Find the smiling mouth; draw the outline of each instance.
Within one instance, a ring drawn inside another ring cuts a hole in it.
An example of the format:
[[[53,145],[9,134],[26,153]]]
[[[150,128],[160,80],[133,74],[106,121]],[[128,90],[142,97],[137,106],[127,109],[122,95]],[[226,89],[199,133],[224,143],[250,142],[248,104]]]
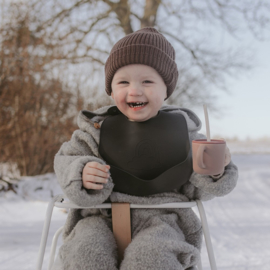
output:
[[[131,103],[126,103],[130,106],[128,107],[135,108],[142,107],[146,105],[147,104],[149,103],[147,102],[129,102]]]

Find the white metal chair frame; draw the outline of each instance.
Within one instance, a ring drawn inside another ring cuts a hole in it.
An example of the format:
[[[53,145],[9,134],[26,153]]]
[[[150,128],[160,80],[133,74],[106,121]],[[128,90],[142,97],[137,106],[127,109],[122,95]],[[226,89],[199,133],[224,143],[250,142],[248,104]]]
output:
[[[111,208],[111,203],[106,203],[91,207],[82,207],[67,201],[68,202],[64,202],[65,197],[62,195],[56,195],[49,203],[47,209],[43,230],[41,240],[38,257],[37,263],[36,270],[41,270],[43,262],[48,235],[52,214],[54,207],[70,209],[97,208],[99,209],[104,208],[108,209]],[[170,203],[155,205],[146,205],[130,204],[130,208],[191,208],[197,206],[199,213],[201,221],[209,260],[211,268],[211,270],[217,270],[214,254],[209,231],[208,225],[203,205],[199,199],[195,201],[189,202]],[[54,236],[51,248],[50,255],[48,270],[51,269],[54,262],[55,256],[56,247],[58,238],[62,231],[64,227],[60,227],[56,232]],[[202,265],[200,260],[198,265],[198,269],[202,270]]]

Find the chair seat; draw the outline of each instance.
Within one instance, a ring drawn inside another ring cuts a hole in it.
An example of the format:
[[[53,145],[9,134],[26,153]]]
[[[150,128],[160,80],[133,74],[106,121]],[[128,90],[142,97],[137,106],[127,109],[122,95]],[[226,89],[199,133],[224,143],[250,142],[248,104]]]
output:
[[[62,195],[57,195],[50,201],[47,210],[43,229],[40,246],[38,257],[36,270],[41,270],[43,262],[47,240],[53,209],[55,207],[59,208],[72,209],[110,209],[114,203],[106,203],[90,207],[86,206],[86,207],[79,206],[69,201]],[[173,208],[191,208],[197,206],[201,220],[209,260],[211,268],[211,270],[217,270],[214,254],[207,221],[203,205],[200,200],[195,200],[197,201],[169,203],[152,205],[138,204],[130,204],[129,207],[133,209],[140,208],[164,208],[168,209]],[[62,228],[59,228],[55,234],[52,245],[51,250],[49,266],[49,270],[51,269],[54,261],[56,248],[57,240],[60,234],[61,234]],[[201,259],[198,265],[198,270],[202,270]]]

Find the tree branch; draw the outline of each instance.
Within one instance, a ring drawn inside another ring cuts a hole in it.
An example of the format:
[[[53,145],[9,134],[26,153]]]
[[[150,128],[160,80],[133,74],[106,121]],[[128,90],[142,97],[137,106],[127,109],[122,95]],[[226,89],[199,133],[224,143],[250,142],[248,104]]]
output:
[[[120,1],[116,3],[108,0],[101,0],[110,6],[112,10],[113,11],[114,11],[117,16],[117,18],[119,21],[121,26],[124,31],[125,34],[127,35],[134,32],[133,31],[131,24],[130,17],[130,6],[128,0],[118,0]]]
[[[145,0],[144,14],[141,20],[141,28],[146,27],[151,27],[155,26],[156,22],[157,13],[160,3],[161,5],[161,0]]]

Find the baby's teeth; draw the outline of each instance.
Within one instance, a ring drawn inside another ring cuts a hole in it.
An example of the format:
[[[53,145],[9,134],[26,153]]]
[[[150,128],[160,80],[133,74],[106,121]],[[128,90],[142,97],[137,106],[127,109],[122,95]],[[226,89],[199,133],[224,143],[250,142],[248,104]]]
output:
[[[136,102],[135,104],[137,105],[134,105],[130,103],[130,107],[135,108],[140,107],[144,105],[144,103],[142,103]]]

